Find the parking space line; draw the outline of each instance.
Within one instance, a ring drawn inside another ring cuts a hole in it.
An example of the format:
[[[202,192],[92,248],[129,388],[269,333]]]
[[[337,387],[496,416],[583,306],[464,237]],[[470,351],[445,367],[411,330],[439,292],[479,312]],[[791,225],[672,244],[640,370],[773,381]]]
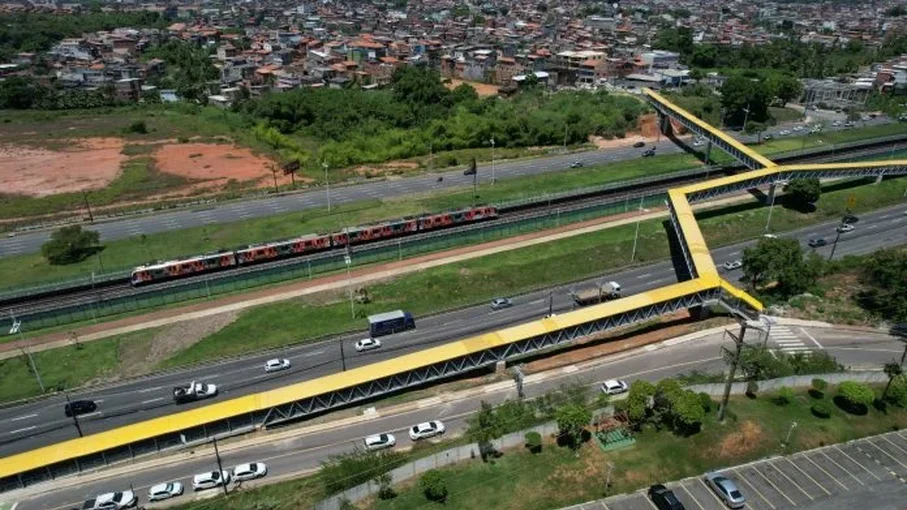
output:
[[[600,500],[599,502],[604,509],[605,510],[610,510],[609,508],[603,500]]]
[[[780,469],[773,464],[769,461],[765,463],[776,471],[787,480],[796,488],[801,492],[807,496],[811,501],[815,498],[805,490],[798,484]]]
[[[889,439],[888,439],[887,435],[882,435],[884,436],[881,436],[884,440],[891,444],[896,448],[907,454],[907,450],[906,450],[902,447]]]
[[[843,488],[845,491],[850,489],[840,482],[837,478],[832,475],[818,464],[812,460],[809,456],[805,454],[801,454],[800,457],[805,459],[812,464],[818,469],[824,473],[833,481]]]
[[[699,482],[703,485],[708,493],[723,507],[725,506],[725,503],[715,495],[713,491],[701,478],[697,478]]]
[[[682,484],[678,485],[689,495],[691,499],[701,510],[705,510],[705,509],[698,501],[688,489]]]
[[[907,468],[907,465],[906,465],[874,443],[868,438],[865,442],[871,445],[876,449],[886,456],[893,460],[902,467]]]
[[[758,489],[743,476],[735,470],[734,472],[737,479],[741,481],[751,488],[756,494],[774,510],[776,508]]]
[[[865,471],[878,480],[882,479],[860,463],[855,459],[842,450],[838,445],[833,445],[832,447],[846,457],[859,466]]]
[[[751,466],[754,473],[756,473],[771,486],[783,497],[794,506],[797,506],[795,502],[792,500],[776,485],[757,469],[755,465]]]
[[[828,495],[832,494],[826,489],[815,479],[791,461],[789,457],[783,458],[798,471],[808,478],[811,481],[821,489]]]
[[[656,510],[660,510],[658,508],[651,500],[648,496],[644,496],[643,499],[648,503],[650,507]]]
[[[865,483],[855,476],[847,469],[842,466],[836,461],[829,456],[823,451],[818,452],[845,473],[852,478],[861,485],[865,485]]]

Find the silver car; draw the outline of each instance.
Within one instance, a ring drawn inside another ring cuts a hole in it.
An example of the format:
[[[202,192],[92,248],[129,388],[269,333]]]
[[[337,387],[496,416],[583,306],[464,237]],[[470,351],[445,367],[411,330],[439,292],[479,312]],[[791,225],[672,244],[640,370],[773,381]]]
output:
[[[718,473],[710,473],[704,476],[707,484],[726,505],[733,509],[739,509],[745,507],[745,498],[739,490],[734,481]]]
[[[155,485],[150,488],[148,492],[148,499],[152,502],[165,500],[182,495],[184,491],[183,485],[179,482],[174,482],[170,483],[164,483]]]

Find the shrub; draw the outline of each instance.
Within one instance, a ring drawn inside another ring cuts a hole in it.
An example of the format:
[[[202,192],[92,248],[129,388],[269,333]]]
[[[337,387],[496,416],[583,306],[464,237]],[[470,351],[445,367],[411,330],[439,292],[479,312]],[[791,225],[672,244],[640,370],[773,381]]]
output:
[[[828,418],[832,411],[832,407],[828,402],[823,400],[824,401],[815,402],[811,407],[811,411],[814,416],[821,418]]]
[[[707,413],[711,411],[714,403],[710,395],[704,392],[699,392],[698,396],[703,409]]]
[[[864,384],[853,381],[844,381],[838,385],[836,401],[845,411],[856,414],[865,414],[869,405],[871,405],[875,399],[875,393],[870,387]]]
[[[448,495],[448,490],[446,486],[446,482],[443,475],[440,471],[432,469],[424,473],[420,479],[420,485],[426,498],[431,501],[444,502]]]
[[[795,397],[794,391],[790,387],[782,386],[776,394],[774,398],[774,402],[778,405],[783,406],[787,405],[793,401]]]
[[[907,407],[907,374],[902,374],[892,378],[886,398],[890,402],[901,407]]]
[[[811,382],[812,388],[819,392],[824,392],[828,385],[827,381],[820,378],[814,378]]]
[[[759,388],[757,383],[754,381],[748,381],[746,388],[746,395],[751,398],[755,398]]]
[[[99,242],[100,236],[98,232],[89,230],[83,230],[79,224],[60,228],[52,233],[49,240],[42,245],[41,250],[43,257],[52,265],[65,265],[81,261],[100,250]]]
[[[143,134],[147,134],[148,131],[146,123],[142,120],[132,122],[126,129],[127,134],[128,133]]]
[[[524,437],[525,441],[525,445],[528,450],[532,453],[540,453],[542,449],[542,437],[538,432],[532,431],[526,433]]]

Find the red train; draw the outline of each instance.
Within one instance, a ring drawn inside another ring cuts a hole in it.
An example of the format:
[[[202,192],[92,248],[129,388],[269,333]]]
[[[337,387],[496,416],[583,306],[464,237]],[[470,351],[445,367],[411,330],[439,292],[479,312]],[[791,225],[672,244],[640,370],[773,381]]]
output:
[[[330,234],[311,234],[291,239],[251,245],[235,250],[200,255],[188,258],[150,264],[135,268],[131,275],[131,284],[136,286],[269,261],[303,255],[365,243],[490,219],[498,216],[496,206],[477,206],[470,208],[404,218],[380,223],[349,228],[342,232]]]

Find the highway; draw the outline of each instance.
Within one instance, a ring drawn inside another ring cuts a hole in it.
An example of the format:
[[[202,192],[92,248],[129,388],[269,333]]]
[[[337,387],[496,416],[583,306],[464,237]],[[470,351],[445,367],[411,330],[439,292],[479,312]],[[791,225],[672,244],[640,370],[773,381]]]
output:
[[[96,223],[90,227],[98,231],[105,242],[134,236],[251,219],[327,206],[328,194],[324,187],[316,190],[254,199],[229,201],[206,208],[194,208]],[[331,187],[330,202],[334,206],[353,202],[427,193],[466,187],[472,185],[472,176],[463,176],[462,169],[405,178]],[[494,179],[508,179],[570,169],[570,163],[577,160],[588,166],[638,158],[644,150],[631,147],[629,141],[626,147],[573,154],[566,154],[495,164]],[[49,238],[51,230],[42,230],[0,238],[0,257],[38,252],[42,244]],[[679,153],[684,151],[664,136],[659,143],[646,145],[656,146],[659,154]],[[478,172],[478,182],[487,183],[492,179],[491,163],[483,163]],[[731,134],[746,142],[754,142],[756,138],[738,133]],[[889,122],[880,118],[869,121],[867,126]],[[775,134],[786,127],[782,126],[766,131]],[[443,182],[437,182],[437,176],[443,176]]]
[[[498,391],[484,392],[481,398],[466,398],[433,405],[417,406],[415,410],[395,415],[383,415],[379,406],[375,417],[348,425],[332,427],[305,435],[296,435],[275,441],[251,441],[248,446],[231,450],[221,447],[224,468],[229,469],[238,464],[248,462],[265,462],[269,469],[268,478],[284,477],[317,467],[326,457],[353,450],[366,435],[384,432],[393,433],[397,439],[397,448],[404,448],[412,444],[405,431],[413,424],[433,419],[443,420],[450,436],[464,431],[466,419],[478,406],[481,399],[495,404],[516,396],[512,384]],[[731,341],[720,334],[715,334],[698,340],[654,349],[643,349],[610,358],[587,368],[576,370],[562,370],[539,377],[530,375],[524,388],[527,396],[532,397],[556,389],[565,383],[578,382],[595,386],[598,381],[610,378],[621,378],[630,382],[637,379],[654,380],[694,370],[716,372],[725,369],[719,349]],[[209,447],[196,449],[192,456],[169,464],[143,468],[102,479],[93,476],[70,487],[51,490],[52,485],[37,486],[18,502],[17,510],[52,510],[77,507],[85,499],[104,492],[127,489],[131,483],[144,504],[147,500],[147,489],[156,483],[178,481],[191,488],[191,475],[216,469],[215,459]],[[845,365],[857,368],[877,367],[902,353],[904,345],[901,340],[874,333],[859,333],[830,329],[792,327],[796,336],[816,349],[823,348]],[[210,490],[199,494],[203,496],[217,496],[221,491]],[[192,497],[188,488],[187,494],[177,500],[185,501]],[[777,347],[776,341],[769,339],[769,346]],[[759,342],[757,338],[748,338],[752,342]]]
[[[99,410],[92,415],[83,416],[80,421],[83,432],[89,434],[203,405],[205,401],[178,406],[173,404],[170,395],[172,386],[195,380],[216,383],[221,391],[219,401],[341,371],[340,344],[344,343],[347,368],[386,359],[434,345],[540,318],[548,313],[548,289],[514,297],[514,307],[494,312],[485,304],[429,317],[416,317],[417,330],[382,338],[383,348],[366,353],[356,353],[352,346],[355,341],[365,336],[364,332],[329,341],[301,345],[281,351],[207,365],[184,371],[149,376],[106,387],[99,387],[71,394],[72,399],[90,398],[99,403]],[[76,437],[77,433],[72,421],[63,415],[63,397],[57,396],[0,410],[1,457]],[[885,246],[903,245],[907,239],[907,204],[863,215],[853,232],[842,235],[835,256],[870,252]],[[659,287],[676,281],[674,267],[666,261],[601,277],[621,282],[627,295]],[[804,244],[809,239],[821,234],[831,243],[834,236],[834,222],[804,229],[792,234]],[[717,264],[741,258],[743,248],[751,242],[716,249],[711,252]],[[263,364],[267,359],[280,356],[290,359],[293,364],[292,370],[270,375],[264,373]],[[552,289],[554,312],[568,311],[573,305],[568,293],[571,285]],[[831,245],[819,249],[819,254],[828,255]]]

